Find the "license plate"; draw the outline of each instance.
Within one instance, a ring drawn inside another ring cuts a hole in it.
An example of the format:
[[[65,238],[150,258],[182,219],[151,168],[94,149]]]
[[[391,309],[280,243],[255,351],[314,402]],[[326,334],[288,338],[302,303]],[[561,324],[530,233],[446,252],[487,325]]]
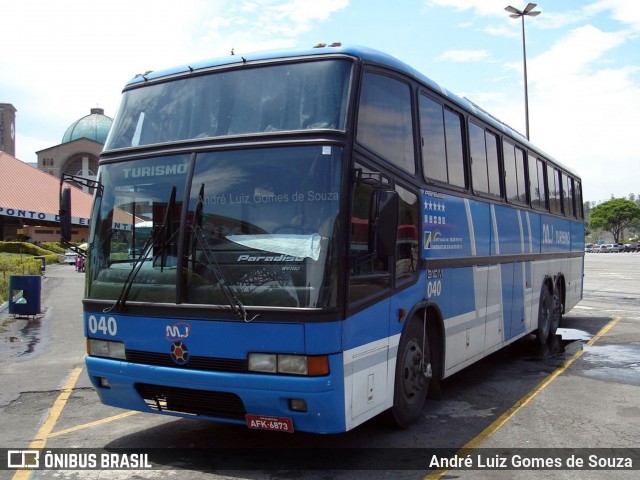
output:
[[[279,431],[293,433],[294,431],[293,423],[291,418],[283,417],[278,417],[258,415],[253,415],[247,414],[245,417],[247,426],[252,429],[256,429],[274,431]]]

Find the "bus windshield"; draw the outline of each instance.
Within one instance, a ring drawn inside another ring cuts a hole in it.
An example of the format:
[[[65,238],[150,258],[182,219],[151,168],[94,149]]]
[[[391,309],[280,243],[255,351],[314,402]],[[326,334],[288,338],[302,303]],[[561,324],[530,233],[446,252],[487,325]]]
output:
[[[255,67],[246,67],[176,80],[129,90],[124,93],[120,107],[105,146],[105,151],[116,149],[161,143],[236,135],[317,129],[344,130],[351,66],[348,60],[326,60]]]
[[[342,149],[336,146],[321,145],[254,149],[201,153],[195,159],[192,178],[188,179],[190,155],[175,155],[103,165],[99,175],[105,187],[94,232],[88,298],[113,301],[120,297],[124,284],[131,283],[127,301],[222,305],[227,303],[223,286],[227,285],[244,305],[255,306],[328,308],[336,305],[337,235]],[[185,185],[191,184],[190,192],[185,192]],[[181,266],[183,274],[175,274]]]

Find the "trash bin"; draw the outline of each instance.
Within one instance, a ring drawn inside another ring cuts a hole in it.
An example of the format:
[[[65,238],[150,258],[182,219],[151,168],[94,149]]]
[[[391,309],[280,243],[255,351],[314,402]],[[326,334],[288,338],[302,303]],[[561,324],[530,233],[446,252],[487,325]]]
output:
[[[36,315],[40,313],[41,307],[41,276],[37,275],[27,275],[23,276],[11,275],[9,281],[9,313],[16,315]]]

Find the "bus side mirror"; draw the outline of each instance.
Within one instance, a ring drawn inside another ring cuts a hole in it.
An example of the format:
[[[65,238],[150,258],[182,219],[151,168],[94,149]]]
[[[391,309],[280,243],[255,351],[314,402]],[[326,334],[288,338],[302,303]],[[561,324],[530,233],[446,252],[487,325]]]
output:
[[[382,256],[392,256],[395,254],[398,226],[398,213],[399,203],[397,191],[392,190],[377,190],[374,195],[378,197],[373,200],[377,206],[377,213],[374,224],[374,249],[377,255]]]
[[[61,232],[61,240],[68,242],[71,240],[72,231],[71,222],[71,188],[64,188],[61,192],[60,197],[59,216]]]

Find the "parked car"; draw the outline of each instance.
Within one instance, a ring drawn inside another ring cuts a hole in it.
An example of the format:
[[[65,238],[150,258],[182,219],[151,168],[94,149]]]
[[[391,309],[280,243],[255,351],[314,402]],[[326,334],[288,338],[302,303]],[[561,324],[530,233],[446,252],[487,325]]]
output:
[[[585,252],[588,253],[592,252],[594,251],[594,247],[592,243],[589,243],[585,244]]]
[[[624,251],[624,248],[622,244],[611,244],[610,247],[610,252],[614,253],[618,253]]]
[[[639,249],[639,245],[636,243],[628,243],[630,244],[625,244],[623,247],[624,252],[637,252]]]
[[[70,265],[77,265],[78,258],[78,254],[72,249],[68,249],[65,253],[63,262]],[[86,252],[88,248],[88,244],[87,243],[83,243],[76,247],[85,252]]]
[[[77,253],[71,250],[67,250],[67,251],[64,255],[64,263],[71,265],[75,265],[77,260]]]

